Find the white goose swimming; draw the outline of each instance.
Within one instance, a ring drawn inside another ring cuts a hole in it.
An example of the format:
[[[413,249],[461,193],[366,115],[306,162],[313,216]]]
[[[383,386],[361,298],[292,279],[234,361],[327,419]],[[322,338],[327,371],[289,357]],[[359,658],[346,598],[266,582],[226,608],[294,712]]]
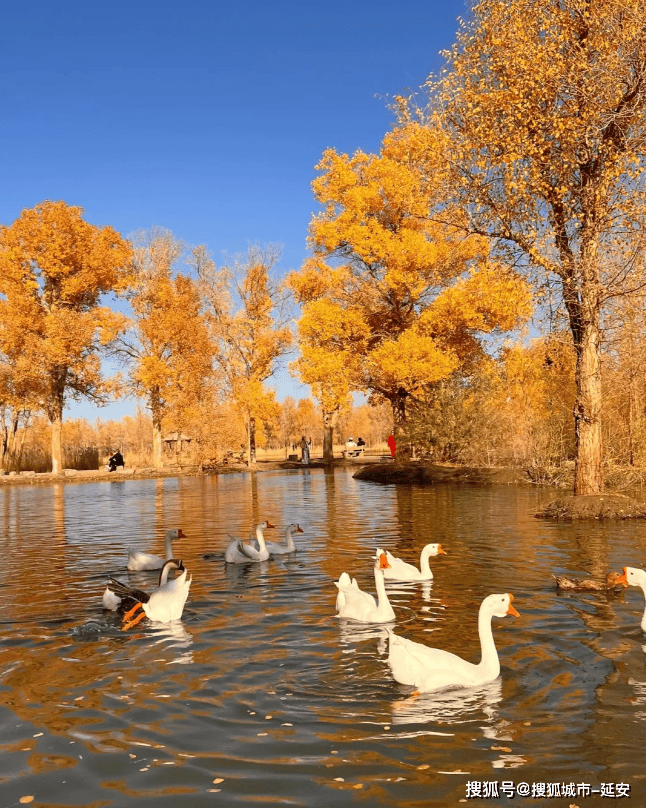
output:
[[[478,626],[482,654],[480,663],[473,664],[450,652],[434,648],[400,637],[391,631],[389,635],[389,656],[388,660],[394,679],[402,684],[415,686],[419,692],[427,692],[447,687],[468,687],[481,685],[496,679],[500,673],[500,664],[492,633],[492,617],[520,616],[512,604],[513,594],[491,594],[483,600],[479,609]]]
[[[286,528],[285,535],[285,542],[283,543],[267,541],[265,543],[267,549],[271,555],[278,555],[291,553],[297,550],[293,538],[293,533],[303,533],[303,531],[298,524],[291,524]]]
[[[395,614],[387,595],[384,580],[384,571],[389,566],[387,556],[381,549],[377,549],[375,558],[374,573],[378,601],[370,594],[360,589],[355,578],[351,580],[348,574],[343,572],[335,584],[338,589],[336,604],[338,617],[349,618],[362,622],[375,623],[383,623],[395,620]]]
[[[637,586],[641,588],[646,597],[646,571],[640,568],[624,567],[623,570],[623,574],[617,579],[616,583]],[[646,608],[641,621],[641,629],[646,632]]]
[[[446,553],[441,544],[435,543],[425,545],[421,552],[420,559],[420,570],[413,565],[393,556],[387,550],[386,553],[390,568],[384,570],[384,576],[388,579],[407,581],[425,580],[429,580],[433,579],[433,573],[429,565],[429,558]]]
[[[166,561],[173,557],[172,542],[177,539],[185,538],[186,536],[181,529],[172,529],[166,531],[165,538],[165,558],[155,555],[142,552],[135,549],[129,548],[128,553],[128,558],[127,569],[131,571],[152,570],[161,569]]]
[[[187,578],[187,572],[181,560],[169,559],[164,564],[160,573],[159,587],[151,593],[132,588],[111,577],[103,596],[103,604],[106,608],[118,611],[123,617],[123,630],[129,629],[145,617],[157,622],[167,623],[181,618],[192,580],[192,578]],[[168,580],[170,570],[177,570],[182,573],[176,578]],[[133,615],[140,610],[140,614],[133,619]]]
[[[257,547],[234,538],[230,536],[232,540],[225,551],[225,562],[238,564],[243,563],[264,561],[268,559],[270,554],[265,544],[264,535],[264,530],[276,527],[267,521],[262,521],[256,527],[256,535]]]

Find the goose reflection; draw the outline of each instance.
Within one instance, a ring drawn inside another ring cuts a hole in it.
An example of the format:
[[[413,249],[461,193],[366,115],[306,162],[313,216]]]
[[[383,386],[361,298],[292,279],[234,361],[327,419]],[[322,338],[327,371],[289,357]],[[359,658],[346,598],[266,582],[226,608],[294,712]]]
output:
[[[377,639],[377,652],[379,656],[386,656],[387,650],[388,626],[392,628],[395,623],[383,624],[363,624],[351,621],[339,621],[339,637],[341,645],[348,646],[355,646],[356,644]],[[349,649],[343,653],[350,653]]]
[[[482,729],[485,737],[499,739],[498,726],[501,722],[496,706],[502,699],[502,681],[498,679],[481,686],[437,691],[410,696],[405,699],[392,702],[392,724],[397,725],[439,722],[443,724],[463,724],[469,721],[480,720],[483,712],[488,723]]]
[[[193,655],[192,651],[181,649],[189,649],[193,644],[193,636],[180,621],[174,621],[167,624],[156,624],[151,632],[154,646],[158,646],[158,650],[171,650],[183,651],[174,658],[166,660],[166,664],[189,664],[193,662]]]

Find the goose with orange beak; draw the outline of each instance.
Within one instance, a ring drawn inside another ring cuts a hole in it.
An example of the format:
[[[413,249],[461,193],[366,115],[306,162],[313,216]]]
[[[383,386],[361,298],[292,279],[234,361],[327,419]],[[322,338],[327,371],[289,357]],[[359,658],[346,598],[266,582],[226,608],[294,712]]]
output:
[[[622,584],[636,586],[641,588],[646,597],[646,571],[640,568],[624,567],[623,569],[623,573],[617,580],[617,584]],[[642,630],[646,632],[646,608],[642,617],[641,626]]]
[[[274,528],[276,526],[267,521],[263,521],[256,525],[256,538],[257,546],[238,540],[231,536],[228,537],[232,540],[225,551],[225,562],[239,564],[253,562],[260,562],[269,559],[270,554],[265,544],[264,535],[264,531],[269,528]]]
[[[127,569],[131,571],[153,570],[162,569],[166,561],[173,558],[172,542],[178,539],[187,538],[181,529],[171,529],[166,531],[164,540],[165,554],[165,558],[155,555],[146,553],[133,548],[128,548],[128,556]]]
[[[303,533],[303,531],[299,524],[295,523],[288,525],[285,531],[285,539],[284,543],[267,541],[265,542],[268,552],[272,555],[281,555],[296,552],[297,548],[295,545],[293,537],[293,533]]]
[[[389,632],[389,656],[388,660],[394,679],[402,684],[415,686],[419,692],[428,692],[450,687],[469,687],[481,685],[495,680],[500,675],[500,664],[492,633],[492,617],[520,616],[513,604],[513,594],[491,594],[483,600],[479,609],[478,628],[481,646],[481,661],[477,664],[471,663],[454,654],[441,649],[432,648]]]
[[[407,581],[426,580],[433,580],[433,574],[429,564],[429,558],[438,556],[446,553],[441,544],[435,543],[431,543],[426,545],[422,550],[420,556],[420,569],[392,555],[386,550],[387,557],[390,567],[385,570],[384,574],[387,579]]]
[[[375,557],[374,575],[378,601],[370,594],[360,589],[355,578],[351,580],[347,573],[343,572],[335,584],[338,589],[336,602],[337,616],[369,623],[383,623],[395,620],[395,614],[387,595],[384,580],[384,570],[389,568],[387,556],[381,549],[377,549]]]

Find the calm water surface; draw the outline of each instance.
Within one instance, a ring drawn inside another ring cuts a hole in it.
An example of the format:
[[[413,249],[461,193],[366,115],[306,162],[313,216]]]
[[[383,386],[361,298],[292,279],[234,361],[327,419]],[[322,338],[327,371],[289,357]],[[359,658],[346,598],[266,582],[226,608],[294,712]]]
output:
[[[32,795],[34,806],[226,806],[268,804],[303,806],[454,806],[466,801],[469,783],[499,789],[500,796],[474,800],[481,805],[606,806],[611,801],[598,795],[538,799],[542,784],[556,783],[630,785],[630,798],[620,804],[646,804],[646,641],[639,626],[645,598],[634,587],[614,599],[598,593],[557,595],[550,573],[600,576],[609,569],[646,565],[646,522],[554,524],[533,519],[532,513],[554,492],[519,487],[433,486],[381,486],[352,479],[352,469],[309,470],[215,477],[8,487],[0,490],[4,562],[0,574],[0,806],[7,808]],[[371,558],[377,545],[418,564],[420,548],[429,541],[441,541],[449,555],[435,559],[433,584],[387,584],[400,634],[478,660],[477,610],[484,595],[512,591],[521,618],[493,619],[502,669],[501,678],[486,687],[418,696],[393,681],[387,665],[387,629],[335,619],[335,581],[345,569],[374,592]],[[155,586],[156,573],[126,573],[127,546],[163,553],[163,534],[168,527],[181,527],[188,537],[174,545],[194,579],[182,621],[169,627],[142,626],[126,634],[100,604],[106,578],[110,574],[144,587]],[[304,529],[297,554],[264,563],[231,567],[222,561],[229,534],[245,537],[253,523],[266,517],[281,528],[298,521]],[[501,789],[503,782],[537,788],[536,796],[509,798]]]

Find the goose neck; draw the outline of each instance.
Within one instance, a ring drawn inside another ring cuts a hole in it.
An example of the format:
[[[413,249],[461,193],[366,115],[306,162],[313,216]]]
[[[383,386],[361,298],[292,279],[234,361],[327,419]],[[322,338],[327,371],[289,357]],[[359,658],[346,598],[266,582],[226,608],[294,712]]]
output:
[[[380,607],[384,604],[389,604],[389,600],[386,591],[384,575],[383,571],[377,566],[375,566],[374,574],[375,580],[375,584],[378,597],[378,602]]]
[[[171,534],[167,532],[165,536],[165,560],[170,560],[173,556],[172,543],[172,539]]]
[[[266,548],[264,537],[264,529],[258,526],[256,529],[256,539],[258,543],[260,551],[264,551]]]
[[[422,552],[420,558],[420,572],[424,575],[429,575],[431,571],[429,562],[430,554],[430,550],[425,548]]]
[[[481,658],[480,667],[496,671],[496,677],[500,671],[498,655],[495,645],[492,629],[492,614],[481,605],[478,618],[478,629],[481,645]]]
[[[171,568],[176,568],[175,564],[165,563],[160,573],[159,584],[159,588],[167,583]]]

